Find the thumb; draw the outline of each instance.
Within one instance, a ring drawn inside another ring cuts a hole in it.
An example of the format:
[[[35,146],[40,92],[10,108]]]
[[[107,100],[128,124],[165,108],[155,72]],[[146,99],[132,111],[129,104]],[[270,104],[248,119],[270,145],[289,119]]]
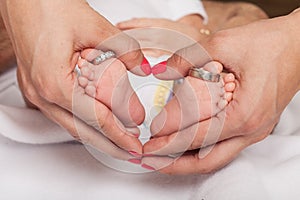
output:
[[[211,61],[212,61],[212,59],[206,50],[206,46],[209,44],[205,42],[201,45],[200,43],[196,43],[194,44],[179,50],[172,55],[166,62],[163,62],[158,64],[152,68],[152,73],[158,78],[164,80],[173,80],[182,78],[188,75],[189,69],[194,66],[196,66],[200,67]]]
[[[79,44],[83,45],[83,49],[90,48],[100,50],[103,52],[108,51],[112,51],[116,54],[117,58],[123,62],[128,70],[137,75],[143,76],[151,74],[151,68],[149,64],[144,57],[139,44],[136,40],[118,29],[103,17],[97,13],[93,16],[93,20],[89,20],[89,22],[94,22],[96,23],[84,24],[85,28],[81,27],[81,35],[79,39]]]

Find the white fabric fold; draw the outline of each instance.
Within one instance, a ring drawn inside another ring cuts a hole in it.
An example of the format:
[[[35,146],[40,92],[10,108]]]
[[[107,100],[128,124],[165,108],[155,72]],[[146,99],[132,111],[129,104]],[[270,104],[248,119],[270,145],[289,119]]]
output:
[[[88,0],[88,3],[98,12],[106,18],[113,24],[115,24],[122,21],[129,20],[133,18],[164,18],[174,20],[176,20],[186,15],[193,14],[198,14],[203,17],[205,23],[209,20],[206,12],[200,0],[142,0],[111,0],[107,1],[97,0]]]

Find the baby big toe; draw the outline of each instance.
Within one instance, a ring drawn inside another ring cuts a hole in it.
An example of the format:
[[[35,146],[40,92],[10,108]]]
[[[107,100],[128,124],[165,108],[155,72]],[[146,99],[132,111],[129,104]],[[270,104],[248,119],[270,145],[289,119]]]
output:
[[[204,65],[203,69],[204,69],[210,72],[218,74],[222,72],[223,68],[222,64],[218,62],[214,61],[210,62]]]

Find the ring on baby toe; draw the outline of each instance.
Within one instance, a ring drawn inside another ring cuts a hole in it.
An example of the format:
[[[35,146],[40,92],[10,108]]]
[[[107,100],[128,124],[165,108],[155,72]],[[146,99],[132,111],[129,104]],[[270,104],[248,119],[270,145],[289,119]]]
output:
[[[189,70],[189,76],[200,79],[206,81],[215,82],[219,82],[220,80],[220,74],[213,73],[205,70],[201,68],[193,67]]]
[[[106,60],[107,60],[116,56],[116,54],[112,51],[107,51],[105,52],[104,52],[98,56],[93,60],[92,59],[92,63],[95,65],[98,65]]]

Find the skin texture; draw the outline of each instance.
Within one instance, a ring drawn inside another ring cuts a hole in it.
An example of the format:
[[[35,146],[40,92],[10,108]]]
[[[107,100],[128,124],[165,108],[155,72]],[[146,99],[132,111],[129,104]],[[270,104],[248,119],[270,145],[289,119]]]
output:
[[[5,28],[4,23],[1,17],[0,18],[0,74],[6,70],[14,65],[15,61],[15,57],[11,42],[10,41],[9,37]]]
[[[203,45],[213,59],[223,64],[226,69],[234,74],[236,78],[236,87],[232,100],[224,111],[209,119],[192,126],[196,132],[188,148],[189,152],[177,159],[166,157],[146,157],[141,161],[145,164],[159,170],[164,173],[173,174],[208,173],[223,167],[233,160],[242,150],[252,144],[262,140],[270,134],[277,123],[282,112],[287,105],[300,88],[300,80],[299,39],[300,29],[298,25],[300,21],[300,12],[296,11],[290,15],[266,20],[262,20],[243,26],[218,32],[211,36]],[[183,151],[180,141],[184,141],[185,135],[169,129],[167,122],[144,147],[145,154],[159,154],[162,149],[164,155],[175,154]],[[182,76],[186,76],[191,65],[186,58],[200,65],[208,61],[194,55],[197,50],[196,44],[185,49],[180,50],[168,60],[167,65]],[[157,77],[161,79],[170,79],[172,74],[168,68],[165,73],[158,74]],[[164,147],[176,142],[177,144],[165,151]],[[157,125],[160,115],[152,123],[152,127]],[[166,118],[177,116],[173,112],[172,116],[166,115]],[[173,106],[173,110],[180,110]],[[174,141],[174,135],[177,136]]]
[[[125,64],[126,68],[134,73],[142,76],[146,75],[139,66],[143,60],[143,55],[137,42],[128,36],[122,33],[104,18],[93,10],[84,0],[68,0],[64,1],[58,0],[49,1],[33,0],[1,0],[1,14],[12,43],[17,58],[18,70],[18,80],[22,91],[26,99],[38,108],[49,118],[66,129],[77,139],[117,158],[127,160],[133,157],[127,151],[142,153],[142,146],[139,140],[135,137],[124,126],[104,104],[85,94],[77,84],[77,77],[74,69],[81,51],[90,48],[99,48],[104,49],[108,47],[117,53],[119,59]],[[145,112],[134,113],[135,126],[143,121]],[[109,43],[102,42],[118,33],[118,40],[111,39]],[[143,110],[142,105],[138,103],[134,106]],[[85,22],[84,25],[77,22]]]

